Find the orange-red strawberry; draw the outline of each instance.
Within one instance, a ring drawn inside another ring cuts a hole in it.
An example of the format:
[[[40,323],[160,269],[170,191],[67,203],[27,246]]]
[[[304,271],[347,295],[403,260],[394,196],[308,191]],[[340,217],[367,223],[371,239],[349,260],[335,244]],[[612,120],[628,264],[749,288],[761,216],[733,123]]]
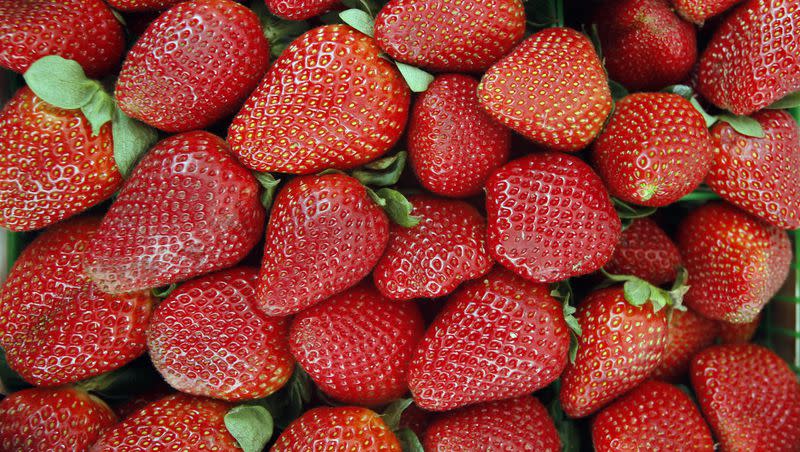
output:
[[[663,206],[674,202],[694,190],[702,181],[709,169],[713,156],[712,143],[703,116],[684,98],[676,94],[666,93],[634,93],[618,101],[606,127],[594,144],[592,157],[598,172],[605,182],[611,194],[627,202],[649,206]]]
[[[240,267],[201,277],[183,284],[160,303],[153,315],[147,331],[148,348],[153,364],[169,384],[182,392],[233,401],[263,398],[280,389],[288,381],[294,367],[288,344],[289,319],[267,317],[255,308],[255,292],[258,273],[256,269]]]
[[[755,319],[750,322],[744,323],[731,323],[722,321],[718,321],[719,332],[718,337],[721,343],[726,344],[730,344],[749,343],[753,338],[763,317],[763,310]]]
[[[677,247],[656,222],[649,218],[635,219],[622,233],[618,244],[611,259],[604,267],[609,273],[616,274],[637,276],[655,285],[660,285],[676,280],[677,270],[681,263],[681,258]]]
[[[764,347],[752,344],[722,345],[709,348],[695,356],[691,366],[691,379],[699,404],[719,443],[721,451],[751,451],[760,450],[793,451],[800,450],[800,385],[795,374],[779,356]]]
[[[281,55],[231,124],[228,137],[231,147],[244,164],[256,170],[298,174],[310,174],[327,168],[348,169],[372,160],[383,154],[397,142],[405,127],[409,111],[410,92],[398,70],[388,61],[380,56],[380,50],[373,39],[345,25],[328,25],[311,30],[293,42]]]
[[[311,450],[334,450],[338,451],[365,450],[380,452],[401,452],[400,444],[395,436],[378,414],[366,408],[346,407],[322,407],[311,409],[293,422],[289,426],[279,437],[270,450],[272,452],[303,452]]]
[[[555,152],[533,154],[513,161],[498,169],[489,179],[486,187],[487,233],[490,254],[501,264],[528,279],[541,282],[555,282],[596,271],[610,259],[621,234],[621,224],[602,181],[587,164],[575,157]]]
[[[265,0],[266,5],[271,12],[277,16],[291,20],[305,20],[322,14],[340,3],[340,0]]]
[[[787,276],[792,255],[788,236],[785,232],[725,203],[711,203],[700,207],[689,214],[681,224],[678,235],[678,244],[689,276],[688,283],[690,287],[684,299],[686,304],[704,317],[736,323],[747,323],[755,318],[769,299],[777,293]]]
[[[692,358],[697,352],[711,345],[714,341],[720,329],[716,321],[707,319],[690,310],[682,311],[674,310],[669,323],[666,349],[662,361],[652,374],[655,377],[672,381],[677,380],[686,375]]]
[[[121,11],[130,12],[149,11],[165,9],[183,0],[105,0],[109,5],[114,8]]]
[[[575,151],[586,147],[599,133],[612,107],[612,99],[605,72],[597,53],[587,37],[574,30],[566,28],[550,28],[535,33],[519,45],[510,53],[487,70],[478,86],[478,96],[482,106],[495,119],[533,141],[551,148],[567,151]]]
[[[156,287],[188,279],[194,276],[229,267],[241,260],[258,241],[263,227],[265,212],[259,201],[259,185],[252,174],[239,165],[223,140],[207,132],[198,131],[176,135],[161,141],[150,150],[136,167],[106,215],[94,239],[86,251],[85,265],[87,274],[106,292],[117,293]]]
[[[672,3],[677,13],[687,20],[696,24],[701,25],[707,20],[726,11],[742,0],[672,0]]]

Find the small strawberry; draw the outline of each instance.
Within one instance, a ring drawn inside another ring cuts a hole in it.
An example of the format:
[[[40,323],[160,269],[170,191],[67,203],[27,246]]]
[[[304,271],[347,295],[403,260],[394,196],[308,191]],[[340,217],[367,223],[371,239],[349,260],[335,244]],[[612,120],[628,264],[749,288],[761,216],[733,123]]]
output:
[[[768,349],[752,344],[722,345],[709,348],[695,356],[691,366],[691,379],[699,404],[723,451],[751,451],[760,450],[793,451],[800,450],[800,385],[795,374],[780,357]]]
[[[726,344],[741,344],[750,342],[755,335],[763,317],[763,310],[753,321],[745,323],[730,323],[718,320],[719,332],[718,336],[721,343]]]
[[[115,9],[127,12],[137,12],[144,11],[163,10],[183,0],[105,0],[109,5]]]
[[[486,187],[487,233],[490,253],[498,262],[530,280],[542,282],[556,282],[574,276],[591,273],[603,266],[611,257],[621,234],[621,224],[601,180],[588,165],[576,157],[555,152],[533,154],[513,161],[498,169],[489,179]]]
[[[291,424],[279,437],[270,450],[272,452],[303,452],[313,450],[359,451],[364,450],[379,452],[401,452],[399,441],[378,414],[368,409],[359,407],[320,407],[309,410]]]
[[[290,20],[306,20],[321,15],[340,3],[340,0],[264,0],[270,12],[282,18]]]
[[[672,0],[672,3],[677,13],[684,18],[689,21],[702,26],[706,20],[716,16],[726,11],[742,0]]]
[[[670,381],[675,381],[686,375],[692,358],[696,353],[712,344],[720,329],[716,322],[705,318],[689,310],[683,311],[674,310],[669,323],[666,349],[662,361],[652,374],[655,377]]]
[[[655,285],[660,285],[676,280],[677,270],[681,263],[681,258],[677,247],[656,222],[649,218],[640,218],[633,221],[630,226],[623,231],[618,244],[611,259],[604,267],[609,273],[615,274],[634,275]]]

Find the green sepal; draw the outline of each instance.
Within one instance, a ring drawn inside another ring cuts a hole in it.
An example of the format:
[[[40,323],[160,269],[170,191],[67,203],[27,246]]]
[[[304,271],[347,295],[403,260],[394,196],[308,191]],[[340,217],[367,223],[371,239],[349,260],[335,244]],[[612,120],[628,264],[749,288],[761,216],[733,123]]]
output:
[[[694,95],[693,89],[689,86],[680,84],[671,85],[663,89],[662,92],[676,94],[686,99],[691,101]]]
[[[417,435],[411,429],[407,428],[403,428],[394,432],[396,437],[401,445],[401,450],[404,452],[425,452],[423,447]]]
[[[642,279],[632,275],[618,275],[610,274],[601,268],[601,273],[610,281],[623,283],[623,290],[626,301],[633,306],[642,306],[649,301],[653,306],[654,311],[657,312],[666,307],[670,307],[673,309],[686,310],[682,303],[684,295],[688,290],[686,283],[688,274],[684,268],[680,267],[678,270],[675,282],[670,290],[666,290],[656,286]]]
[[[627,229],[635,219],[645,218],[655,213],[658,208],[646,206],[632,206],[617,198],[612,197],[612,202],[621,221],[623,230]]]
[[[419,93],[426,91],[434,79],[433,75],[421,69],[401,62],[395,61],[395,64],[412,92]]]
[[[569,280],[564,280],[553,285],[550,294],[554,297],[562,302],[562,311],[564,319],[570,330],[570,335],[569,358],[571,363],[574,363],[577,356],[578,346],[579,342],[578,338],[582,334],[582,330],[578,321],[574,315],[577,309],[571,304],[574,299],[574,294]]]
[[[691,105],[702,115],[705,121],[707,129],[717,122],[718,118],[712,115],[705,111],[705,110],[699,102],[696,97],[692,97],[690,100]]]
[[[621,84],[611,79],[608,79],[608,82],[612,98],[616,102],[625,97],[629,95],[629,91]]]
[[[273,419],[270,413],[265,407],[258,405],[249,405],[245,404],[236,406],[229,410],[224,417],[224,422],[228,431],[234,438],[242,449],[246,452],[261,452],[272,437],[274,429],[274,424]]]
[[[703,185],[699,187],[692,192],[686,195],[679,200],[679,202],[694,202],[692,201],[702,202],[720,199],[719,195],[718,195],[708,187]]]
[[[288,382],[280,390],[268,397],[259,401],[259,404],[265,407],[272,415],[275,427],[281,430],[285,429],[290,423],[304,412],[306,406],[311,400],[313,392],[311,380],[304,370],[297,364],[293,373]]]
[[[411,215],[412,205],[403,194],[398,191],[388,188],[382,188],[376,191],[367,188],[368,194],[387,214],[392,221],[401,226],[409,228],[415,226],[420,223],[420,218]]]
[[[562,452],[578,452],[581,450],[580,443],[580,436],[578,428],[574,420],[570,419],[564,412],[558,395],[560,391],[560,381],[556,380],[554,384],[556,395],[548,406],[548,413],[553,421],[560,438],[562,446]]]
[[[765,134],[761,125],[758,121],[748,116],[735,115],[727,113],[724,113],[718,116],[718,120],[728,123],[735,131],[743,135],[759,138],[763,138]]]
[[[369,13],[357,8],[352,8],[339,13],[339,16],[344,23],[364,34],[371,37],[374,37],[374,19]]]
[[[124,177],[128,177],[136,164],[144,153],[158,140],[158,134],[154,129],[140,122],[129,117],[118,108],[116,108],[112,125],[112,131],[114,151],[114,158],[120,172]]]
[[[346,7],[350,9],[359,9],[366,12],[369,16],[374,17],[380,9],[380,5],[378,5],[375,1],[371,0],[342,0],[342,4]]]
[[[384,187],[396,184],[399,180],[405,168],[407,160],[407,152],[401,151],[393,155],[379,159],[367,164],[362,167],[352,171],[350,175],[366,186],[375,187]]]
[[[275,193],[280,182],[280,179],[276,179],[269,172],[254,172],[253,174],[262,187],[263,189],[260,199],[261,203],[266,209],[270,208],[274,200]]]
[[[85,105],[80,109],[89,122],[94,136],[98,135],[102,126],[113,120],[116,108],[116,105],[112,97],[102,90],[98,90],[88,104]]]
[[[390,404],[388,406],[381,415],[384,422],[391,430],[395,431],[399,429],[401,417],[404,411],[413,404],[413,398],[405,398],[396,400]]]
[[[168,285],[152,289],[151,292],[152,295],[159,298],[165,298],[171,294],[177,287],[177,283],[173,283]]]
[[[546,28],[555,27],[559,27],[564,25],[563,12],[563,4],[562,0],[528,0],[523,2],[525,9],[527,20],[528,29],[533,32],[536,32]]]
[[[261,23],[263,34],[269,43],[271,57],[276,60],[293,41],[311,28],[307,21],[295,21],[281,18],[271,13],[266,6],[264,0],[254,0],[250,5],[250,9],[258,16]]]
[[[772,109],[787,109],[791,108],[800,107],[800,91],[796,91],[798,92],[791,93],[779,100],[765,108]]]
[[[103,91],[100,83],[88,78],[78,62],[53,55],[43,57],[31,64],[23,76],[30,89],[40,98],[50,104],[60,108],[73,110],[80,109],[89,103],[98,91]]]

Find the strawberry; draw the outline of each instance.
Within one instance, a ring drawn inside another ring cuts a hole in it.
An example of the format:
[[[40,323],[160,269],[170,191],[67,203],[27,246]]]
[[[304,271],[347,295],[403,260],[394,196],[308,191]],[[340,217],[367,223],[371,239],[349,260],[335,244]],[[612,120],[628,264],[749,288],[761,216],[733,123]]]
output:
[[[475,450],[478,444],[485,450],[556,452],[561,452],[561,442],[555,427],[544,406],[533,396],[524,396],[519,398],[476,405],[440,415],[429,427],[424,436],[424,450],[435,451],[458,450],[462,451]]]
[[[380,50],[372,38],[344,25],[329,25],[310,30],[293,42],[281,55],[231,124],[228,137],[231,147],[244,164],[256,170],[298,174],[311,174],[327,168],[348,169],[370,161],[382,155],[396,143],[405,127],[411,94],[398,70],[380,55]]]
[[[700,207],[689,214],[680,225],[678,236],[678,244],[689,275],[689,290],[685,298],[686,304],[704,317],[735,323],[746,323],[753,320],[767,302],[777,293],[787,276],[791,259],[790,242],[786,233],[724,203],[711,203]]]
[[[258,181],[238,164],[223,140],[207,132],[197,131],[172,136],[156,144],[140,162],[106,215],[95,237],[86,250],[85,265],[87,274],[104,290],[112,294],[156,287],[188,279],[194,276],[229,267],[240,261],[259,240],[264,221],[264,208],[260,205]]]
[[[537,143],[557,150],[576,151],[586,147],[599,133],[612,107],[611,95],[604,69],[589,39],[575,30],[564,28],[550,28],[535,33],[520,44],[510,53],[487,70],[478,86],[478,96],[482,106],[496,120]]]
[[[680,16],[689,21],[702,26],[706,20],[716,16],[726,11],[742,0],[671,0],[675,10]]]
[[[147,331],[148,348],[153,364],[171,386],[183,392],[231,401],[254,399],[265,397],[280,389],[288,380],[293,370],[294,361],[290,355],[288,341],[289,319],[266,317],[255,308],[255,292],[258,273],[255,269],[240,267],[201,277],[183,284],[160,303],[154,313]]]
[[[685,311],[674,310],[669,323],[666,348],[662,361],[652,374],[655,377],[670,381],[675,381],[686,375],[692,358],[697,352],[711,345],[714,341],[720,328],[715,321],[707,319],[689,310]]]
[[[366,408],[342,406],[338,407],[320,407],[309,410],[289,425],[269,451],[274,452],[279,452],[319,450],[354,450],[387,451],[400,452],[401,448],[397,439],[378,414]]]
[[[611,257],[621,234],[621,224],[601,180],[588,165],[576,157],[554,152],[546,152],[531,155],[512,161],[499,169],[488,179],[486,187],[487,232],[490,253],[496,261],[528,279],[541,282],[556,282],[574,276],[591,273],[603,266]]]
[[[82,273],[82,260],[85,250],[96,237],[99,220],[94,218],[80,218],[54,226],[36,238],[18,258],[3,287],[0,302],[0,340],[10,366],[28,382],[42,386],[54,386],[74,382],[119,368],[145,352],[145,331],[155,299],[144,291],[121,295],[109,295],[102,292]]]
[[[764,138],[747,136],[736,132],[727,122],[717,122],[712,129],[715,156],[706,182],[717,194],[738,207],[780,228],[787,229],[800,229],[800,174],[796,169],[800,167],[800,134],[797,123],[791,115],[784,111],[776,110],[766,110],[754,113],[753,118],[758,121],[764,132]]]
[[[691,379],[699,404],[723,451],[768,450],[792,451],[800,450],[800,384],[792,371],[782,359],[770,350],[754,344],[722,345],[709,348],[696,355],[691,365]]]
[[[745,323],[730,323],[722,321],[717,321],[719,332],[718,336],[721,343],[726,344],[734,344],[747,343],[752,340],[756,333],[763,316],[763,310],[753,321]]]
[[[290,339],[291,351],[301,366],[325,393],[337,400],[350,404],[369,406],[379,406],[401,397],[408,391],[407,382],[408,364],[414,348],[424,332],[424,323],[418,307],[412,303],[395,303],[384,297],[370,285],[364,283],[334,296],[296,315],[292,321]]]
[[[144,11],[163,10],[183,0],[105,0],[109,5],[115,9],[127,12],[137,12]]]
[[[115,415],[103,401],[79,389],[65,387],[56,389],[44,388],[27,389],[13,393],[0,402],[0,450],[7,451],[47,452],[58,450],[82,451],[88,449],[98,438],[103,431],[111,427],[116,421]]]
[[[599,413],[592,422],[591,431],[594,450],[598,452],[633,451],[671,451],[684,450],[713,452],[714,444],[709,428],[698,409],[687,395],[676,387],[666,383],[651,380],[643,383]]]
[[[681,258],[677,247],[656,222],[649,218],[636,219],[622,233],[618,244],[610,261],[604,267],[609,273],[631,275],[641,278],[655,285],[660,285],[676,280],[677,270],[681,263]]]
[[[0,66],[22,74],[33,62],[46,55],[59,55],[68,59],[76,60],[90,76],[97,77],[105,75],[113,71],[117,66],[123,53],[125,44],[122,27],[103,0],[0,0]]]
[[[700,59],[698,70],[698,90],[703,97],[715,105],[739,115],[748,115],[769,105],[786,95],[800,89],[800,17],[797,0],[748,0],[727,17],[717,29]]]
[[[600,8],[596,20],[606,68],[610,78],[632,90],[653,90],[681,82],[687,78],[697,59],[697,41],[695,28],[675,14],[668,0],[617,0]]]
[[[505,399],[531,393],[546,386],[558,377],[566,365],[570,334],[559,302],[551,296],[547,285],[529,282],[498,266],[484,278],[467,283],[453,294],[428,330],[414,353],[409,370],[409,385],[417,405],[426,410],[443,411],[475,403]]]
[[[671,204],[692,191],[700,184],[708,171],[713,158],[712,143],[703,117],[688,100],[676,94],[664,93],[636,93],[627,96],[618,102],[606,127],[594,144],[592,156],[596,169],[607,185],[610,193],[626,202],[657,207]]]
[[[267,68],[269,56],[269,45],[264,37],[258,17],[247,8],[231,0],[193,0],[176,5],[161,15],[152,23],[129,51],[117,81],[115,93],[120,109],[130,116],[167,132],[178,132],[204,128],[233,113],[255,87]]]
[[[292,20],[305,20],[322,14],[339,4],[339,0],[264,0],[270,12],[282,18]]]
[[[375,21],[375,37],[381,49],[394,59],[401,62],[435,71],[472,72],[481,72],[505,55],[522,39],[525,31],[525,12],[521,0],[434,0],[428,1],[404,0],[390,0],[379,12]]]

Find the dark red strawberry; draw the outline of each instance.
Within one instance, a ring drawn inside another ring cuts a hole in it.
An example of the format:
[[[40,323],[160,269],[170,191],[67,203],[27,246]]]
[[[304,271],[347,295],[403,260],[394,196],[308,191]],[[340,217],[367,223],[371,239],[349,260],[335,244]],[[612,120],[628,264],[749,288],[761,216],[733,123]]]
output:
[[[207,132],[198,131],[176,135],[161,141],[148,152],[135,169],[106,215],[94,239],[86,251],[86,272],[102,289],[110,293],[120,293],[165,285],[231,266],[241,260],[258,241],[263,227],[265,212],[259,201],[259,186],[252,174],[238,164],[223,140]]]
[[[322,14],[340,3],[340,0],[265,0],[266,5],[272,13],[279,17],[291,20],[305,20]]]
[[[662,361],[652,374],[655,377],[670,381],[675,381],[686,375],[692,358],[695,354],[713,343],[720,329],[716,322],[705,318],[689,310],[685,311],[674,310],[669,323],[666,349]]]
[[[722,321],[718,321],[719,333],[718,337],[721,343],[726,344],[735,344],[748,343],[753,339],[763,317],[763,310],[753,321],[746,323],[730,323]]]
[[[684,220],[679,229],[678,242],[682,257],[689,274],[689,290],[685,297],[685,303],[704,317],[736,323],[747,323],[755,318],[769,299],[777,293],[788,274],[791,257],[790,243],[786,232],[765,223],[725,203],[711,203],[694,210]]]
[[[554,152],[534,154],[515,160],[498,169],[489,179],[486,186],[487,234],[490,254],[501,264],[530,280],[544,282],[556,282],[574,276],[591,273],[603,266],[611,257],[621,234],[621,224],[601,180],[588,165],[576,157]]]
[[[724,12],[742,0],[672,0],[672,3],[677,13],[687,20],[696,24],[701,25],[707,20]]]
[[[605,265],[605,269],[612,274],[632,275],[643,279],[655,285],[660,285],[676,280],[677,270],[681,263],[681,258],[677,247],[656,222],[649,218],[635,219],[622,233],[618,244],[610,261]]]
[[[723,451],[767,450],[784,451],[800,450],[800,385],[795,374],[779,356],[764,347],[751,344],[722,345],[709,348],[695,356],[691,366],[691,379],[699,404]]]
[[[105,0],[112,7],[118,10],[128,12],[150,11],[157,10],[163,10],[183,0]]]
[[[309,410],[291,424],[280,436],[270,450],[272,452],[303,452],[311,450],[371,450],[385,452],[401,452],[401,447],[397,439],[378,414],[368,409],[359,407],[320,407]]]

